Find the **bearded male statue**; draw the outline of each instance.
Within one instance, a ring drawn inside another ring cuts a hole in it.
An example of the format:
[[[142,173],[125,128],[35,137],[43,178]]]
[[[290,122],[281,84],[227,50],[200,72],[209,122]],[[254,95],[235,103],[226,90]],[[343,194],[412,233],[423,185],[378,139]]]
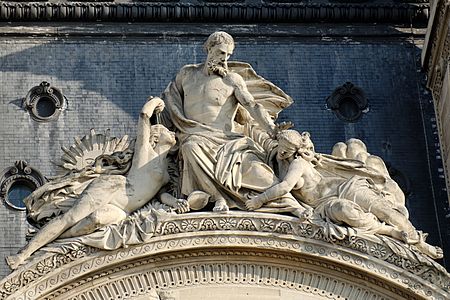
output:
[[[176,132],[180,145],[181,169],[181,194],[186,196],[198,190],[208,193],[215,204],[214,211],[227,211],[231,206],[245,209],[245,202],[258,192],[264,191],[279,181],[268,164],[268,153],[252,139],[237,131],[235,119],[238,112],[251,116],[252,123],[269,134],[274,134],[276,127],[273,120],[279,111],[292,103],[292,99],[277,87],[256,74],[248,64],[228,61],[233,52],[235,46],[233,38],[225,32],[215,32],[209,36],[204,45],[207,55],[206,62],[201,64],[187,65],[180,70],[174,81],[170,83],[163,95],[166,105],[165,115],[161,116],[164,124]],[[289,212],[301,218],[306,217],[310,212],[288,193],[281,197],[265,203],[259,210],[269,212]]]

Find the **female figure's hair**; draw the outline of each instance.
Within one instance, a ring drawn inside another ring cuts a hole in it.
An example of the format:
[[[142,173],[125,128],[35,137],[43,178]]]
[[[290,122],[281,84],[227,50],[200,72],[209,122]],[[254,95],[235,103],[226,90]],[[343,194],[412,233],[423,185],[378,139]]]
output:
[[[96,173],[115,175],[123,175],[127,173],[131,167],[132,159],[134,151],[129,148],[123,151],[118,151],[111,154],[104,154],[97,157],[94,162],[93,167]]]
[[[278,133],[277,138],[279,140],[283,140],[291,145],[295,146],[296,150],[302,149],[306,149],[313,145],[311,140],[310,137],[310,133],[308,132],[302,132],[301,135],[298,131],[294,130],[283,130]]]
[[[283,130],[278,133],[277,138],[278,141],[282,140],[293,146],[297,152],[295,155],[297,157],[301,157],[308,160],[313,164],[316,165],[320,164],[321,157],[320,154],[315,153],[314,146],[310,138],[310,132],[302,132],[301,134],[295,130]]]

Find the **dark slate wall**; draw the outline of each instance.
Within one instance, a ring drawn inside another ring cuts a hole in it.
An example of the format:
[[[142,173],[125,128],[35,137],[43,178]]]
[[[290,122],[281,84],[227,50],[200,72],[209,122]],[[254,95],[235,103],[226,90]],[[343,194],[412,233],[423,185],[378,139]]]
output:
[[[442,203],[445,194],[434,191],[431,186],[440,191],[443,185],[437,172],[436,150],[432,127],[432,107],[427,94],[422,87],[422,76],[416,62],[420,49],[417,44],[403,39],[381,37],[355,40],[350,37],[330,39],[319,37],[280,37],[263,35],[254,38],[236,37],[237,45],[233,59],[251,63],[259,74],[278,85],[295,99],[295,103],[280,115],[280,119],[294,121],[296,129],[310,131],[318,152],[329,153],[334,143],[356,136],[366,142],[371,153],[379,155],[407,176],[411,184],[411,194],[407,202],[413,224],[430,235],[429,242],[439,246],[449,238],[440,238],[438,220],[434,202]],[[158,95],[184,64],[201,62],[205,57],[201,47],[205,37],[193,34],[188,37],[94,38],[25,38],[3,39],[0,44],[0,106],[1,120],[0,169],[13,165],[14,160],[23,159],[46,175],[55,175],[55,168],[50,162],[62,154],[60,146],[72,144],[74,136],[84,136],[93,127],[98,133],[110,128],[113,136],[134,135],[138,112],[149,95]],[[56,122],[36,123],[20,106],[21,100],[31,88],[44,80],[61,89],[68,101],[68,106]],[[326,109],[326,99],[334,89],[349,80],[364,90],[369,100],[370,110],[359,122],[351,124],[338,120],[332,112]],[[2,204],[0,208],[0,260],[9,253],[17,251],[17,247],[24,244],[24,214],[10,209]],[[1,260],[0,265],[0,277],[9,272]]]

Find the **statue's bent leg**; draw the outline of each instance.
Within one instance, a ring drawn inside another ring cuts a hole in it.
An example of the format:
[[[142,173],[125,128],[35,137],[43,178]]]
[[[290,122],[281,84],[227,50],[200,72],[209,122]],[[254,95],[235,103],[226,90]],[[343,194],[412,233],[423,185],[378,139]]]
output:
[[[409,220],[402,214],[393,208],[389,207],[389,203],[385,201],[380,201],[380,199],[374,199],[371,201],[379,201],[375,203],[372,203],[368,208],[367,206],[368,211],[372,213],[379,219],[384,222],[397,228],[407,234],[403,236],[404,241],[409,243],[418,241],[419,237],[417,231]]]
[[[213,179],[214,177],[215,162],[213,158],[214,154],[209,152],[214,152],[214,149],[205,149],[201,148],[206,146],[202,144],[203,139],[192,136],[182,144],[181,149],[183,160],[182,194],[188,195],[197,190],[205,192],[211,196],[210,201],[215,203],[214,211],[221,211],[225,212],[229,210],[225,199],[218,188],[218,183]]]
[[[90,234],[98,229],[108,225],[115,224],[123,220],[127,217],[127,213],[120,208],[116,206],[111,204],[107,204],[101,208],[96,210],[87,217],[83,219],[59,236],[61,238],[67,238],[80,236]]]
[[[376,216],[379,220],[397,228],[399,230],[404,232],[403,240],[408,243],[417,242],[419,238],[417,231],[405,215],[393,208],[393,204],[389,201],[383,198],[383,196],[378,194],[370,188],[362,189],[360,188],[348,194],[349,198],[361,207],[365,212],[369,212]]]
[[[435,259],[443,258],[443,252],[441,248],[434,246],[430,245],[426,243],[421,233],[417,231],[410,221],[403,214],[399,212],[395,209],[388,206],[388,201],[380,201],[373,204],[370,209],[378,218],[388,224],[393,226],[402,231],[401,238],[403,241],[409,244],[413,244],[423,253]]]
[[[320,209],[322,212],[322,217],[330,219],[333,223],[340,224],[344,223],[354,228],[361,229],[367,232],[385,235],[401,240],[402,238],[402,231],[397,229],[394,227],[381,222],[378,219],[374,214],[363,211],[359,205],[347,199],[340,199],[336,197],[328,200]]]
[[[265,191],[272,186],[278,184],[280,181],[275,175],[272,169],[266,164],[260,161],[256,155],[252,154],[247,154],[245,158],[242,163],[242,187],[260,192],[264,192]]]

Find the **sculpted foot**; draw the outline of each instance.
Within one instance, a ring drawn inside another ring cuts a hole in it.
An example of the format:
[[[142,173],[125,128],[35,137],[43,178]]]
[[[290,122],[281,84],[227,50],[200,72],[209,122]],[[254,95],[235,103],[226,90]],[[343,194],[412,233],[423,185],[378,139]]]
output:
[[[428,256],[434,259],[441,259],[443,256],[443,251],[440,247],[434,246],[431,245],[425,242],[425,238],[429,235],[425,235],[420,231],[418,231],[419,238],[419,242],[413,245],[419,250],[419,251]]]
[[[227,213],[229,210],[229,208],[227,204],[225,199],[222,198],[215,201],[215,205],[213,209],[214,213],[215,212]]]
[[[24,264],[25,260],[22,258],[20,254],[17,255],[9,256],[6,257],[6,261],[10,268],[13,270],[17,269],[20,265]]]
[[[441,259],[443,256],[443,250],[439,247],[430,245],[424,242],[420,242],[420,243],[414,245],[419,251],[433,259]]]

